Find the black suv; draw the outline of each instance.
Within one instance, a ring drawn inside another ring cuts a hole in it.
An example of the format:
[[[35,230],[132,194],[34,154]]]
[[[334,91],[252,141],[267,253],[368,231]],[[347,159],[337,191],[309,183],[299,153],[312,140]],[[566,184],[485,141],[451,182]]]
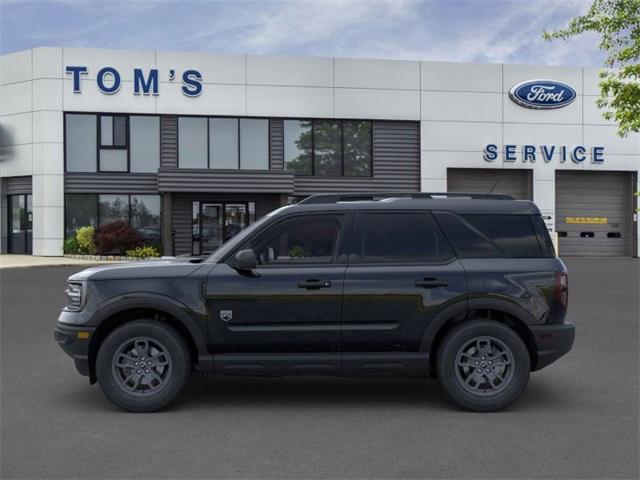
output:
[[[566,321],[568,292],[567,269],[556,255],[540,212],[533,203],[495,194],[424,194],[314,195],[296,204],[278,209],[235,236],[207,258],[181,258],[89,268],[68,278],[67,301],[54,332],[57,342],[73,358],[80,373],[98,382],[109,399],[127,411],[157,411],[178,397],[192,371],[217,374],[265,376],[300,375],[437,376],[449,397],[461,407],[476,411],[493,411],[510,405],[525,389],[530,373],[548,365],[569,351],[574,341],[574,326]]]

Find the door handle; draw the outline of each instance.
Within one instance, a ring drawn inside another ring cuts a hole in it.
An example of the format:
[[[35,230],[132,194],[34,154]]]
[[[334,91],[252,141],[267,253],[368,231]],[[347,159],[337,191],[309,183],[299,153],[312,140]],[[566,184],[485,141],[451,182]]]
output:
[[[299,288],[303,288],[313,290],[323,288],[327,288],[331,287],[331,281],[322,281],[315,279],[309,279],[311,280],[302,281],[297,284]]]
[[[416,287],[427,288],[431,288],[444,287],[448,286],[448,282],[444,280],[440,280],[433,278],[424,278],[424,279],[416,281],[415,284]]]

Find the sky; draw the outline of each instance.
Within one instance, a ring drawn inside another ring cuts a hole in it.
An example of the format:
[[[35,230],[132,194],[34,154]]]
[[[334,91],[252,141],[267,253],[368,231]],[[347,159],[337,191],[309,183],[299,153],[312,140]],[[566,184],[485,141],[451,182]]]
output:
[[[566,41],[545,42],[541,37],[543,31],[564,27],[571,18],[585,12],[593,0],[292,0],[232,1],[197,0],[175,1],[139,0],[118,1],[114,0],[0,0],[0,54],[41,46],[85,47],[231,53],[326,56],[494,63],[519,63],[565,65],[601,65],[604,57],[598,48],[599,38],[591,33]]]

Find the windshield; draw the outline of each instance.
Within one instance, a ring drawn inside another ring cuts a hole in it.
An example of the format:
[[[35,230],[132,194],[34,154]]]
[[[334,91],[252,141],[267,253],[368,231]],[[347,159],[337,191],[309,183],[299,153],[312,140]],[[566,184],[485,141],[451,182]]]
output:
[[[240,244],[244,242],[246,238],[250,236],[253,232],[264,224],[272,217],[278,213],[288,208],[290,206],[283,206],[269,213],[265,216],[246,228],[236,235],[225,242],[205,259],[205,262],[217,262]]]

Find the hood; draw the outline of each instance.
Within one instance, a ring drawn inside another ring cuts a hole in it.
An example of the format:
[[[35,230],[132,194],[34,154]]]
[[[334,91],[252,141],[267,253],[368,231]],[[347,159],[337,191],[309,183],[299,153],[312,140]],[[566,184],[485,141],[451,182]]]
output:
[[[133,262],[127,262],[117,263],[92,267],[81,271],[69,277],[69,281],[106,280],[148,278],[178,278],[187,276],[194,272],[205,265],[211,266],[211,263],[203,263],[201,257],[168,257],[157,260],[148,260]]]

